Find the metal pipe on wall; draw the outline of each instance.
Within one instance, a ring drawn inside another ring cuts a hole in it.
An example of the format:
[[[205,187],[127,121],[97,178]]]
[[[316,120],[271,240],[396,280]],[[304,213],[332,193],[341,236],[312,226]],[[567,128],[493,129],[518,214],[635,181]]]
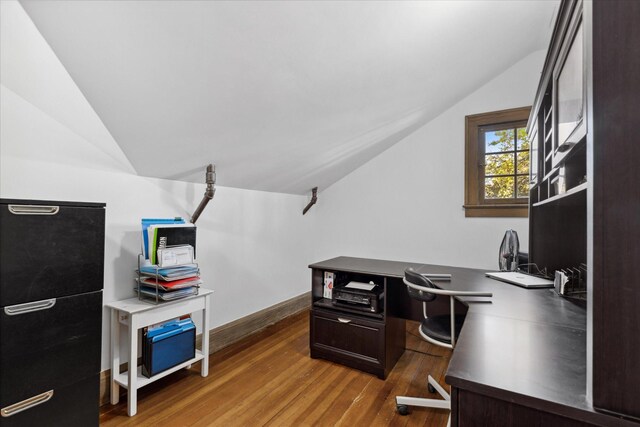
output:
[[[215,185],[215,168],[213,164],[209,164],[206,169],[206,177],[205,181],[207,185],[204,195],[202,200],[194,212],[190,220],[191,223],[195,223],[207,205],[210,200],[213,199],[215,192],[214,183]]]
[[[304,209],[303,211],[303,215],[307,213],[307,212],[317,201],[317,193],[318,187],[314,187],[312,190],[312,197],[310,201]]]

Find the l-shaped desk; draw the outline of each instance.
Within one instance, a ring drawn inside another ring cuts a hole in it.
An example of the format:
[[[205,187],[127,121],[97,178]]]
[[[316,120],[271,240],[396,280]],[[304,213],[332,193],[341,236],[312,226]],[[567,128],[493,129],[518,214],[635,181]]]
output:
[[[436,286],[447,290],[492,292],[493,298],[458,298],[457,310],[466,311],[466,319],[452,355],[445,379],[452,389],[452,426],[459,426],[592,426],[639,426],[637,424],[594,411],[586,398],[586,306],[558,296],[550,289],[526,289],[487,278],[483,270],[435,265],[346,257],[339,257],[311,264],[313,306],[311,314],[310,348],[312,357],[326,358],[374,373],[383,379],[404,351],[405,339],[404,335],[405,319],[420,320],[422,315],[421,304],[410,299],[402,280],[406,268],[410,267],[420,273],[451,273],[451,281],[436,281]],[[379,318],[358,316],[357,312],[336,314],[322,294],[324,272],[333,272],[350,280],[383,282],[385,291],[384,312]],[[377,329],[384,344],[377,343],[369,350],[366,343],[358,341],[372,340]]]

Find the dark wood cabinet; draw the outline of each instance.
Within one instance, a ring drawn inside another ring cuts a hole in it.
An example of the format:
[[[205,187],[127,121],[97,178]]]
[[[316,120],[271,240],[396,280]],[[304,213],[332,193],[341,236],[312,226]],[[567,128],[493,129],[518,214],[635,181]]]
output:
[[[561,3],[552,38],[528,127],[536,139],[537,156],[532,156],[532,184],[530,192],[530,261],[549,274],[559,269],[573,268],[586,263],[587,317],[586,359],[587,373],[585,394],[595,410],[621,418],[640,422],[640,364],[633,362],[640,358],[640,282],[637,267],[640,256],[640,187],[637,169],[640,162],[640,144],[638,137],[640,102],[640,34],[637,23],[640,19],[640,2],[621,0],[569,1]]]
[[[322,358],[371,373],[384,380],[404,351],[405,343],[405,319],[388,314],[387,298],[384,298],[383,308],[380,312],[372,313],[345,306],[336,306],[328,299],[323,297],[323,278],[325,270],[318,268],[312,268],[312,291],[313,303],[310,315],[310,357],[315,358]],[[336,276],[336,285],[340,286],[352,281],[368,282],[372,281],[382,287],[384,295],[388,295],[389,277],[349,271],[331,270]]]
[[[457,402],[458,411],[452,424],[462,427],[493,426],[511,427],[540,427],[544,426],[563,427],[593,427],[601,425],[578,420],[551,412],[536,410],[510,401],[506,401],[467,391],[459,390],[453,397]]]
[[[585,11],[592,19],[592,95],[590,127],[593,165],[593,283],[592,287],[593,303],[592,317],[593,333],[593,404],[598,409],[628,416],[640,421],[640,341],[640,277],[638,266],[640,259],[640,180],[638,172],[640,161],[640,141],[638,137],[640,102],[640,2],[634,1],[599,1],[593,1]]]
[[[385,326],[383,321],[376,321],[336,311],[320,310],[311,311],[311,353],[312,357],[330,358],[340,363],[369,372],[384,378],[385,356]]]
[[[99,380],[102,334],[102,290],[103,286],[105,214],[104,204],[0,199],[0,390],[1,426],[52,425],[89,426],[98,424],[99,398]]]

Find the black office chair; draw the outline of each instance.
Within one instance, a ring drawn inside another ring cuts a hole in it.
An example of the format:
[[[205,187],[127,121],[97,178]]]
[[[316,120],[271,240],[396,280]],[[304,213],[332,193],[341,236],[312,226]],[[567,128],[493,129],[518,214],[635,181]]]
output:
[[[455,316],[455,296],[492,297],[491,293],[484,292],[454,291],[440,289],[428,278],[410,268],[405,270],[405,276],[403,280],[411,297],[422,302],[424,318],[419,328],[419,333],[424,340],[433,344],[453,349],[465,318],[461,315]],[[401,396],[396,396],[396,406],[399,414],[406,416],[409,412],[409,406],[415,406],[444,409],[451,409],[450,396],[438,382],[429,375],[427,385],[429,392],[433,393],[438,392],[444,400]],[[446,295],[450,297],[450,314],[428,317],[426,308],[427,303],[435,300],[437,295]],[[447,425],[450,426],[450,417]]]

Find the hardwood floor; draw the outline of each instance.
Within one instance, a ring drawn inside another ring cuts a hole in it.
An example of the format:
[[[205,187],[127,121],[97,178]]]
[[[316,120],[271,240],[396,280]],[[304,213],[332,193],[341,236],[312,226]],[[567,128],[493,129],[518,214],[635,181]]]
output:
[[[417,322],[407,322],[407,348],[420,351],[406,351],[386,380],[329,362],[309,357],[309,312],[304,312],[286,319],[211,356],[209,377],[203,379],[199,374],[199,365],[180,371],[139,390],[138,397],[138,414],[130,419],[126,413],[126,396],[122,397],[118,405],[104,405],[101,410],[100,423],[105,426],[322,426],[446,426],[448,411],[413,407],[409,416],[399,416],[395,409],[395,395],[431,397],[426,389],[426,378],[429,373],[442,384],[451,350],[428,344],[417,336]]]

